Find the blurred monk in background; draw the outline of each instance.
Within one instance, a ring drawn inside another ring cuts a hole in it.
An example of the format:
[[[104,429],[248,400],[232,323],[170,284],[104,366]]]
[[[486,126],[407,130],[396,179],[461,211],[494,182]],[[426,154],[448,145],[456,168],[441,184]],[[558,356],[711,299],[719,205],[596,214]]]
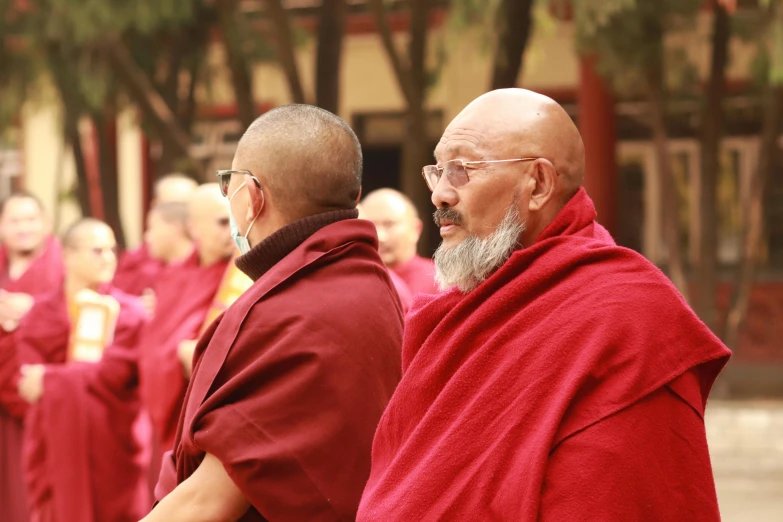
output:
[[[24,407],[16,392],[15,347],[12,332],[33,305],[35,299],[62,285],[63,273],[60,242],[50,234],[50,225],[44,214],[40,201],[33,195],[17,191],[0,204],[0,313],[0,519],[4,522],[24,522],[28,520],[21,459],[22,431],[21,417]]]
[[[124,252],[121,256],[113,284],[117,288],[122,290],[132,295],[145,295],[149,307],[154,306],[154,299],[151,289],[157,277],[167,261],[155,255],[149,251],[146,241],[137,249]],[[155,184],[151,209],[160,204],[176,202],[185,203],[197,186],[196,182],[185,175],[174,173],[161,178]],[[147,218],[147,226],[149,227],[150,214]]]
[[[403,311],[405,315],[413,302],[413,294],[405,281],[392,270],[387,267],[389,275],[399,296]],[[357,205],[358,215],[359,219],[368,219],[366,214],[363,209],[362,205]]]
[[[435,267],[433,261],[417,255],[417,245],[421,235],[423,224],[413,203],[407,196],[393,189],[386,188],[374,191],[367,195],[361,205],[364,218],[373,222],[377,230],[379,242],[379,253],[386,266],[403,280],[413,295],[420,294],[438,294],[438,289],[435,279]]]
[[[187,204],[175,203],[160,204],[151,211],[149,230],[145,237],[150,252],[167,258],[169,265],[160,274],[153,288],[157,299],[152,319],[142,334],[139,342],[141,358],[140,366],[142,398],[152,423],[152,459],[150,465],[150,479],[152,483],[156,481],[163,453],[173,448],[176,427],[188,379],[193,346],[204,326],[222,282],[225,278],[236,250],[230,234],[229,208],[216,183],[200,185],[192,194]]]
[[[71,226],[63,236],[65,282],[37,301],[21,322],[15,335],[21,374],[18,384],[19,395],[30,405],[25,417],[24,464],[31,518],[35,522],[103,521],[130,522],[137,519],[148,500],[142,469],[137,458],[141,446],[134,437],[132,427],[140,411],[136,349],[137,338],[146,316],[139,300],[109,286],[117,266],[115,238],[110,226],[88,217]]]

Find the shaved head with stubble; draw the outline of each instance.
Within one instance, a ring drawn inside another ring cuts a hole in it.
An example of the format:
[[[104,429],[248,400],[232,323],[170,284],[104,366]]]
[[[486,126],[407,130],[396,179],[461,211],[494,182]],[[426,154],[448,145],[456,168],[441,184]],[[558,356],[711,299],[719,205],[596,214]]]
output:
[[[524,89],[501,89],[482,95],[466,107],[448,126],[434,152],[438,167],[446,167],[433,191],[432,200],[437,209],[434,215],[436,223],[441,229],[443,241],[435,256],[438,283],[443,289],[456,286],[463,292],[471,291],[504,264],[515,250],[531,245],[582,185],[585,165],[584,146],[578,130],[564,109],[550,98]],[[448,174],[459,159],[466,164],[467,182],[451,179]],[[494,163],[498,160],[524,160]]]
[[[335,210],[354,209],[361,191],[362,161],[361,147],[355,134],[345,122],[334,114],[314,106],[293,104],[274,109],[259,117],[247,130],[239,142],[232,169],[249,171],[258,180],[258,184],[251,178],[249,210],[241,216],[234,215],[239,229],[243,234],[253,215],[265,212],[270,214],[258,217],[259,226],[253,229],[264,232],[256,235],[256,242],[282,226],[311,215]],[[243,183],[231,181],[229,195]]]

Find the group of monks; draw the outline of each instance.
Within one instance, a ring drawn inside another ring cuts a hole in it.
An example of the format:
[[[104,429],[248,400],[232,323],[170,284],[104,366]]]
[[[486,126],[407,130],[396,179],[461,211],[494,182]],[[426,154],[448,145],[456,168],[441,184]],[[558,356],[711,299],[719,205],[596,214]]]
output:
[[[490,92],[473,101],[449,124],[435,152],[436,164],[422,168],[443,241],[431,261],[416,254],[423,223],[408,197],[386,188],[361,197],[362,149],[351,128],[336,115],[309,105],[289,105],[264,113],[242,135],[230,170],[219,171],[217,182],[200,185],[178,174],[157,183],[142,247],[118,257],[112,229],[94,218],[77,221],[58,240],[50,236],[41,203],[27,193],[12,194],[0,210],[0,522],[246,521],[577,520],[720,520],[702,418],[710,389],[730,353],[698,319],[662,273],[636,253],[619,247],[597,222],[594,206],[582,186],[585,158],[581,137],[566,112],[549,98],[518,88]]]

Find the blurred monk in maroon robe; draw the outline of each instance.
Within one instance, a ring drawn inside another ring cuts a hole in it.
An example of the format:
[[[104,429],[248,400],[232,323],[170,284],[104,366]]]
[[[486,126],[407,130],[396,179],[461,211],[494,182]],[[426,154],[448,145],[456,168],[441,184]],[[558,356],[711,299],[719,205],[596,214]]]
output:
[[[720,520],[704,425],[704,411],[712,384],[731,353],[695,315],[662,272],[634,251],[617,247],[608,232],[597,223],[595,207],[582,186],[585,167],[584,145],[567,111],[547,97],[517,88],[486,93],[468,106],[448,126],[435,151],[436,165],[423,167],[443,241],[434,256],[439,284],[451,290],[441,295],[419,297],[407,318],[402,358],[403,377],[379,425],[373,446],[373,468],[356,518],[361,521],[419,520],[608,521],[716,521]]]
[[[422,257],[417,254],[417,245],[421,235],[423,225],[411,200],[403,194],[395,190],[386,188],[374,191],[367,195],[362,203],[364,217],[374,223],[377,229],[379,241],[379,252],[386,266],[404,281],[414,297],[418,294],[435,294],[439,292],[435,279],[435,267],[431,259]]]
[[[50,227],[44,215],[42,205],[34,196],[26,193],[14,193],[0,204],[0,301],[0,520],[7,522],[26,522],[28,518],[22,468],[22,426],[21,417],[26,406],[16,392],[16,359],[13,332],[23,317],[33,305],[35,299],[62,285],[63,273],[60,243],[50,235]]]
[[[148,500],[142,468],[138,460],[139,444],[133,434],[133,425],[140,411],[136,348],[138,334],[147,316],[138,299],[108,287],[116,268],[116,243],[112,230],[100,221],[88,217],[71,226],[63,237],[63,257],[66,271],[64,284],[36,302],[15,333],[21,376],[18,385],[19,395],[31,404],[25,416],[24,461],[31,520],[35,522],[107,521],[128,522],[137,520]]]
[[[413,294],[405,281],[393,271],[387,267],[391,281],[394,285],[401,303],[403,312],[403,315],[406,315],[413,301]],[[359,219],[368,219],[361,205],[357,205],[358,215]]]
[[[242,255],[236,264],[256,282],[203,334],[196,349],[193,371],[173,453],[166,457],[155,497],[161,501],[145,521],[320,521],[353,520],[369,469],[371,440],[378,421],[398,381],[402,320],[399,298],[377,251],[377,237],[372,223],[357,219],[356,205],[361,187],[361,148],[351,128],[328,111],[305,105],[289,105],[270,111],[255,121],[241,139],[230,171],[220,171],[221,187],[230,200],[235,239]]]
[[[156,296],[156,305],[152,319],[142,334],[139,343],[141,358],[140,365],[142,398],[152,424],[152,453],[150,465],[150,482],[154,484],[158,476],[163,453],[173,449],[177,423],[187,384],[191,357],[184,356],[182,352],[193,346],[203,328],[206,318],[235,249],[230,233],[229,220],[229,208],[216,183],[201,185],[192,193],[189,202],[160,204],[151,212],[149,229],[145,237],[151,252],[167,261],[168,266],[160,275],[153,289]]]
[[[146,299],[154,302],[154,294],[152,294],[152,287],[160,272],[165,267],[165,259],[156,256],[150,252],[145,241],[141,246],[136,249],[126,251],[121,255],[116,274],[113,282],[113,286],[131,295],[144,295]],[[181,174],[170,174],[158,180],[155,184],[152,205],[174,202],[186,202],[197,185],[195,181]],[[148,228],[150,216],[147,216]]]

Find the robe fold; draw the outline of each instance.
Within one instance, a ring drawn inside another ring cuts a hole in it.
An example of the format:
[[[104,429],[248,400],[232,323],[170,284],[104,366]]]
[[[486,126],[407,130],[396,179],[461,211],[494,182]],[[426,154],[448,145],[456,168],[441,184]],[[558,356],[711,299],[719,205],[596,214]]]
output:
[[[159,275],[165,267],[162,261],[156,259],[151,256],[145,243],[136,249],[125,251],[120,258],[112,285],[116,288],[128,294],[135,296],[140,296],[145,290],[153,288]]]
[[[4,522],[26,522],[28,518],[22,466],[22,417],[26,408],[26,402],[17,394],[16,381],[17,374],[16,351],[13,334],[0,329],[0,520]],[[26,271],[17,279],[10,279],[7,253],[4,247],[0,246],[0,287],[7,292],[28,294],[36,298],[51,292],[62,285],[64,273],[60,243],[56,238],[50,237],[46,242],[40,256],[32,262]]]
[[[149,501],[145,478],[138,457],[141,446],[132,431],[140,411],[136,347],[139,333],[147,317],[139,300],[117,290],[108,292],[121,306],[112,343],[104,351],[100,361],[93,363],[67,361],[67,352],[71,326],[64,294],[61,290],[36,303],[17,331],[16,340],[20,364],[45,364],[43,394],[38,402],[30,406],[25,419],[24,462],[30,508],[33,519],[48,522],[135,522],[142,516]]]
[[[200,265],[198,255],[194,254],[182,263],[172,264],[162,271],[153,289],[156,295],[156,308],[153,317],[141,333],[139,341],[139,364],[141,396],[152,425],[153,436],[150,469],[150,483],[154,484],[158,476],[163,453],[173,448],[178,419],[187,385],[187,380],[177,353],[180,342],[197,339],[229,263],[229,259],[204,267]]]
[[[373,466],[357,517],[363,521],[507,520],[530,521],[628,520],[643,521],[674,520],[718,521],[716,496],[706,442],[703,416],[709,390],[731,354],[695,315],[659,269],[634,252],[617,246],[595,220],[594,206],[582,188],[531,246],[520,250],[479,287],[464,296],[455,289],[439,296],[419,296],[408,316],[403,347],[403,378],[379,424],[373,446]]]
[[[394,267],[393,271],[406,283],[412,295],[423,294],[438,294],[439,290],[435,278],[435,267],[434,262],[430,259],[416,255],[406,263]]]
[[[155,498],[160,500],[195,472],[207,452],[217,457],[252,506],[241,521],[325,521],[353,519],[369,471],[371,440],[379,419],[399,379],[402,316],[399,299],[377,251],[377,240],[372,223],[348,218],[322,227],[266,272],[205,332],[196,348],[193,371],[173,453],[166,456]]]

